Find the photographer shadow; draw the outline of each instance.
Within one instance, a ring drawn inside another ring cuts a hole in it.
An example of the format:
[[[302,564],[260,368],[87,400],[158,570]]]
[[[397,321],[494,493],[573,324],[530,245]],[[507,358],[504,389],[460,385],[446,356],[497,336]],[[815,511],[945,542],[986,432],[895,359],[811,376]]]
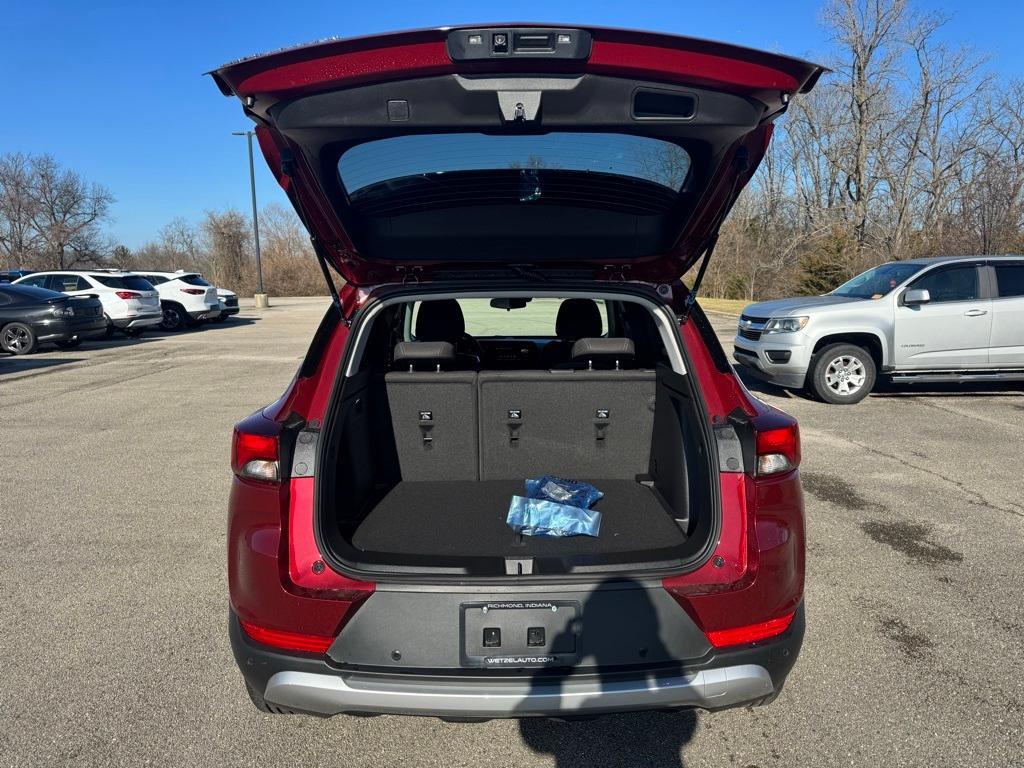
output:
[[[573,716],[557,719],[540,716],[524,716],[519,719],[520,734],[524,744],[536,753],[553,755],[556,768],[594,768],[637,765],[647,768],[683,768],[682,750],[696,732],[698,717],[694,710],[642,711],[622,713]],[[615,580],[615,586],[637,587],[634,592],[639,600],[629,618],[630,637],[645,639],[647,645],[638,653],[652,659],[663,659],[669,656],[661,643],[657,613],[643,589],[633,582]],[[620,677],[610,664],[621,663],[621,658],[607,658],[607,653],[599,653],[586,659],[598,669],[600,692],[572,709],[585,713],[615,689]],[[561,696],[573,669],[541,670],[533,677],[531,695]],[[682,673],[679,665],[667,664],[644,673],[649,686],[656,686],[656,677]],[[579,638],[586,630],[586,617],[597,592],[593,593],[584,605],[577,625],[566,630]],[[551,647],[559,647],[559,637]],[[630,680],[635,681],[638,675],[630,675]]]

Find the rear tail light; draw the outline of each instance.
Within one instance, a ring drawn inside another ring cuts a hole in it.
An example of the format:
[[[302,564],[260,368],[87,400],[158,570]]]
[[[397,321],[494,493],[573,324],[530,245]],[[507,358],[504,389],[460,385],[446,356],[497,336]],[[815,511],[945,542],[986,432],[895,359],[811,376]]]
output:
[[[234,433],[232,452],[232,466],[235,474],[248,479],[271,483],[276,483],[280,480],[279,457],[279,443],[277,437],[240,432],[237,428]]]
[[[762,476],[787,472],[798,467],[801,458],[799,432],[796,421],[782,426],[756,432],[757,475]]]
[[[783,633],[788,629],[794,618],[796,612],[791,612],[783,616],[759,623],[726,629],[705,632],[709,641],[716,648],[746,644],[770,638]]]
[[[203,295],[207,292],[203,289],[193,288],[182,288],[181,291],[187,294],[192,295]]]
[[[335,638],[331,636],[315,635],[276,630],[260,626],[249,622],[241,621],[241,626],[245,633],[253,640],[264,645],[289,650],[313,653],[325,653],[333,642]]]
[[[70,317],[74,315],[74,311],[72,307],[68,306],[54,306],[51,310],[52,314],[57,317]]]
[[[142,294],[137,292],[131,291],[115,291],[116,295],[120,298],[125,300],[136,299],[140,298]]]

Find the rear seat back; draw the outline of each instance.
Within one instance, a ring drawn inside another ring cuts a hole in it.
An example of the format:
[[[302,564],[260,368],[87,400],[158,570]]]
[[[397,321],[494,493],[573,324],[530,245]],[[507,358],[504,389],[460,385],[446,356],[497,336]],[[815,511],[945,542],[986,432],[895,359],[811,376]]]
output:
[[[525,478],[548,473],[595,479],[633,479],[637,474],[647,474],[654,414],[655,372],[644,370],[581,370],[573,371],[492,371],[479,373],[480,479]]]
[[[424,368],[428,370],[400,370],[385,374],[385,385],[401,476],[404,481],[448,480],[477,480],[479,464],[478,433],[477,376],[476,372],[444,371],[444,367],[453,363],[454,351],[451,344],[442,342],[403,342],[396,346],[394,359],[397,367]]]

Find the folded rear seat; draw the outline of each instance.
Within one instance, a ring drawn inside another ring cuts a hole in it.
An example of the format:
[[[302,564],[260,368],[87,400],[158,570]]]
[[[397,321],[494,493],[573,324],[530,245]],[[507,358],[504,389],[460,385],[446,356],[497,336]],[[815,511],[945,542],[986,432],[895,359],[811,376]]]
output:
[[[437,341],[433,342],[401,342],[395,346],[394,365],[400,369],[385,374],[385,384],[402,481],[451,480],[477,480],[479,463],[477,416],[477,376],[476,372],[444,370],[456,366],[455,348],[450,342]]]
[[[478,377],[480,424],[480,476],[482,480],[528,477],[551,473],[589,479],[630,479],[648,472],[654,415],[655,371],[620,369],[634,357],[633,345],[629,339],[588,338],[577,341],[573,349],[574,362],[582,370],[525,371],[484,371]],[[612,370],[597,369],[608,365]]]

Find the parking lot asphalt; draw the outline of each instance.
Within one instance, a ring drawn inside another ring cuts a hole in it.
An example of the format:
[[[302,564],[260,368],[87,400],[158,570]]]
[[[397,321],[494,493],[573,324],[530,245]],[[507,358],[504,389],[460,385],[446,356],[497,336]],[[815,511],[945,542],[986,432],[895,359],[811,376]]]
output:
[[[770,707],[719,713],[631,714],[580,722],[507,721],[467,724],[398,717],[320,719],[261,715],[250,705],[231,656],[226,629],[225,522],[232,423],[280,394],[292,376],[327,303],[319,299],[280,299],[262,313],[245,307],[236,320],[172,336],[158,333],[0,362],[0,765],[519,766],[1010,766],[1024,763],[1024,394],[1013,388],[898,389],[873,395],[856,407],[829,406],[749,382],[759,396],[799,417],[803,439],[803,475],[808,526],[807,634],[802,654],[781,697]],[[730,354],[733,318],[714,316]]]

